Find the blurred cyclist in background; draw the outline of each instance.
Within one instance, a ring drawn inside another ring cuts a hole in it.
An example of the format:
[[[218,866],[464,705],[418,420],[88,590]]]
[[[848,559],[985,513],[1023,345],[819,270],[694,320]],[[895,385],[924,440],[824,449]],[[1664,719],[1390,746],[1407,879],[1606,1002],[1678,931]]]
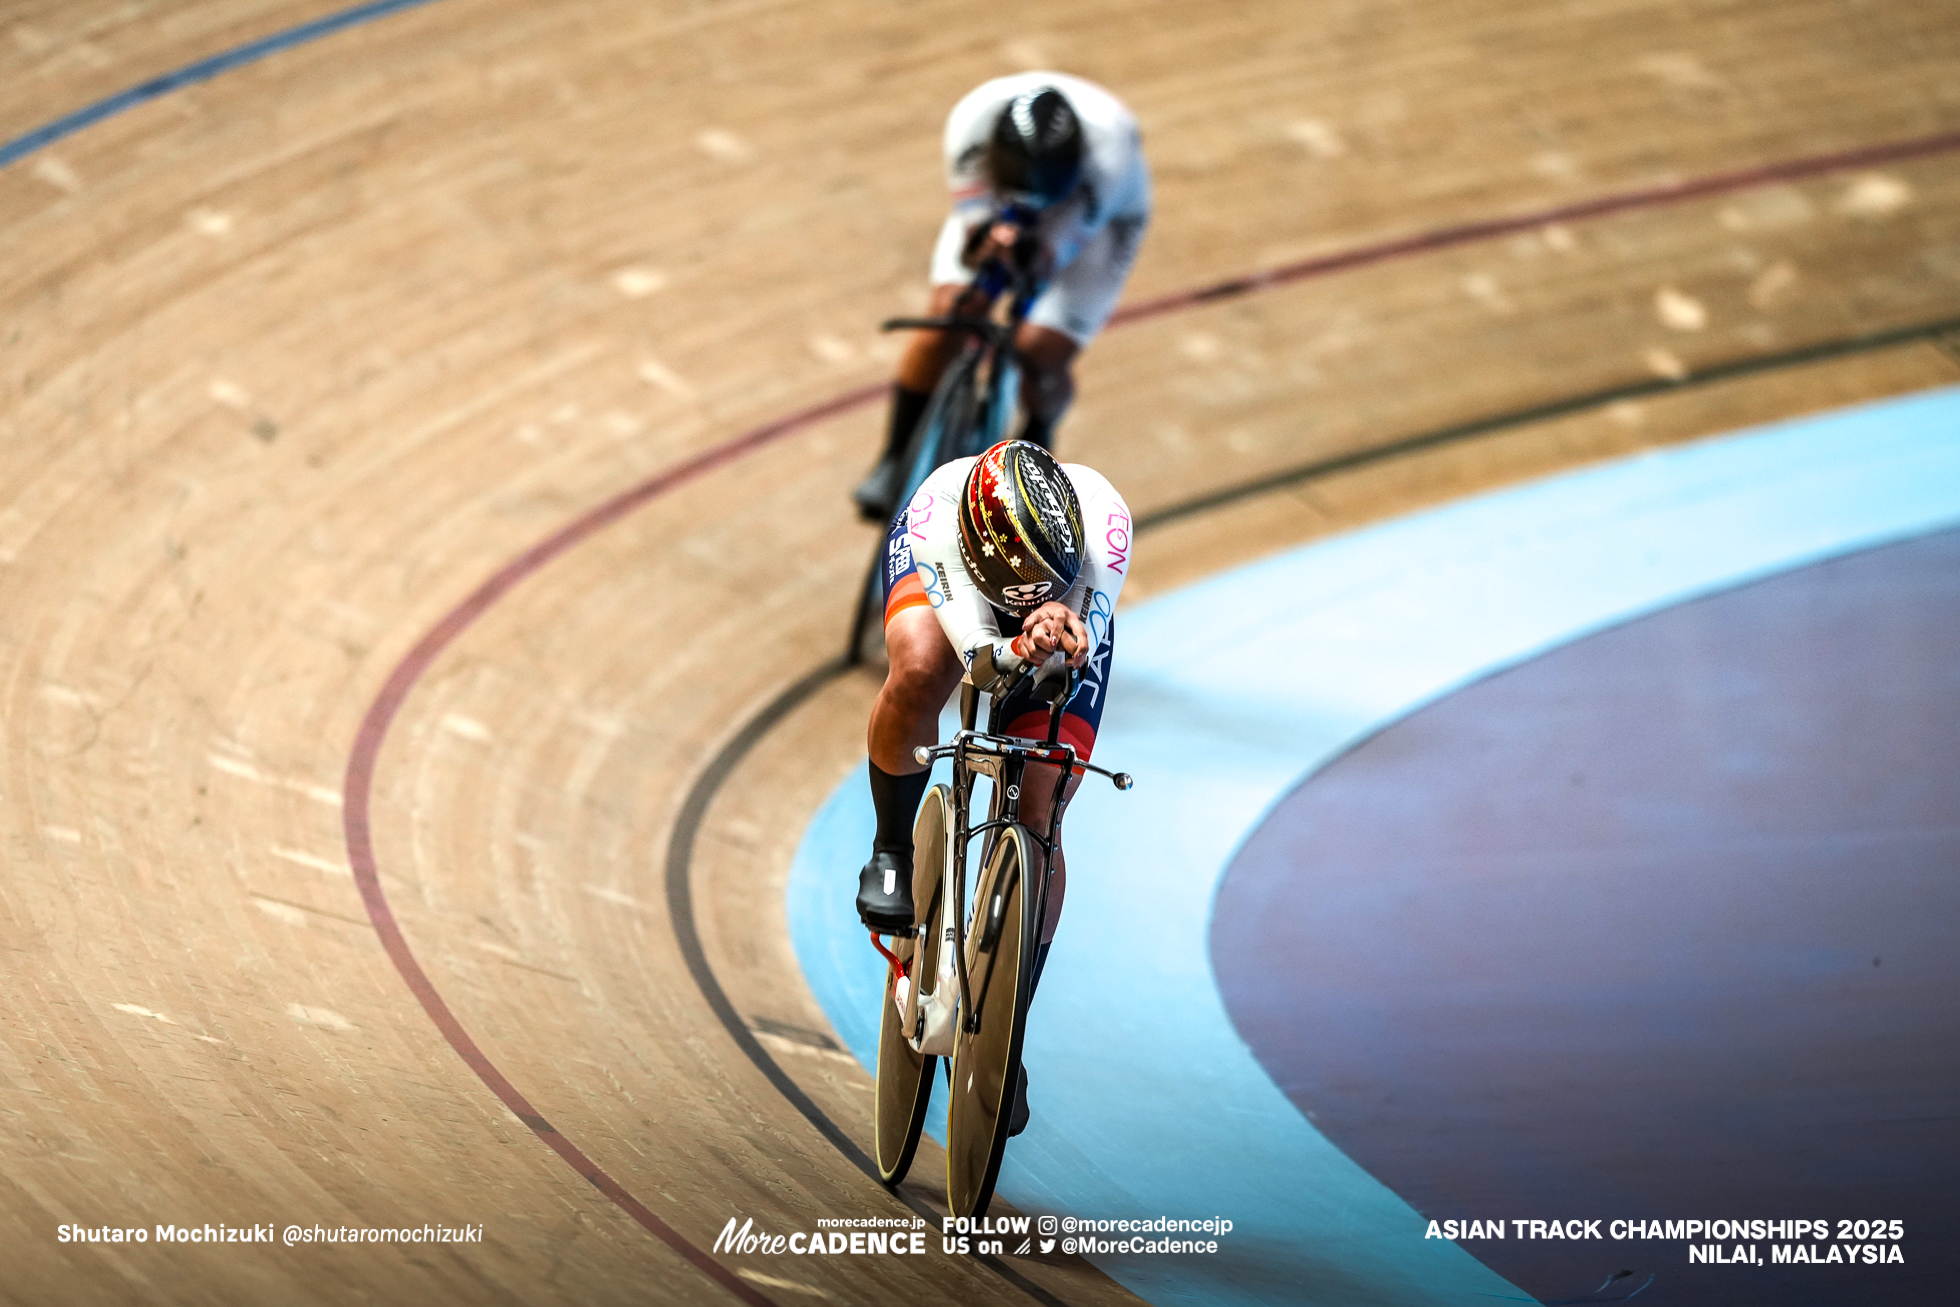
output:
[[[1023,365],[1022,406],[1027,416],[1020,437],[1046,448],[1074,393],[1072,366],[1076,355],[1106,324],[1126,279],[1150,215],[1151,189],[1135,117],[1105,88],[1065,73],[1034,72],[993,79],[966,95],[949,114],[943,141],[953,205],[932,254],[930,316],[983,312],[985,305],[959,302],[974,270],[990,257],[1021,258],[1043,288],[1015,341]],[[865,518],[889,522],[904,484],[899,456],[930,401],[930,395],[960,344],[952,332],[920,331],[911,336],[897,368],[885,452],[852,497]],[[1021,222],[998,220],[1011,208]]]

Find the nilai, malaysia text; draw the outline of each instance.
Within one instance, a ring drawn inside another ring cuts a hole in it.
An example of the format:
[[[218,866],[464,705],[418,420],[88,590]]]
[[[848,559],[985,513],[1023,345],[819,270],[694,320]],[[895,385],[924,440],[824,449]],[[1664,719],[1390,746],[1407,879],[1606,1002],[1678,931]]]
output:
[[[1783,1264],[1822,1263],[1903,1264],[1903,1220],[1750,1219],[1746,1220],[1642,1220],[1614,1219],[1531,1220],[1511,1219],[1431,1220],[1424,1237],[1463,1242],[1498,1240],[1659,1240],[1687,1242],[1690,1263],[1727,1264]],[[1753,1240],[1771,1241],[1766,1260]]]

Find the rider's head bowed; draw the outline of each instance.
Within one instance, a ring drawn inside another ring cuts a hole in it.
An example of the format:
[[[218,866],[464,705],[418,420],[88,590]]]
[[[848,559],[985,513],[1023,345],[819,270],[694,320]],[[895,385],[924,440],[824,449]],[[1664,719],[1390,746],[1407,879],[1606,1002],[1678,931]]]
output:
[[[1009,439],[993,446],[975,460],[966,480],[958,517],[960,554],[973,583],[993,606],[1023,616],[1049,601],[1062,601],[1080,571],[1083,543],[1083,519],[1075,488],[1056,460],[1042,447],[1027,441]]]
[[[987,147],[984,166],[995,193],[1004,200],[1039,212],[1069,197],[1080,179],[1084,149],[1082,124],[1066,97],[1053,87],[1040,87],[1016,96],[1001,110]]]

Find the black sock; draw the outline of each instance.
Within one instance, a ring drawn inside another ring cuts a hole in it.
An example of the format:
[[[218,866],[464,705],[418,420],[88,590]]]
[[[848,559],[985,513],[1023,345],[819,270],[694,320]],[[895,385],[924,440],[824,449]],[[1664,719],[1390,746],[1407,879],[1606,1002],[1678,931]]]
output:
[[[895,383],[892,389],[892,397],[888,421],[887,444],[880,461],[897,457],[913,433],[930,401],[931,394],[912,390]]]
[[[880,769],[874,761],[869,766],[870,787],[877,818],[877,829],[873,846],[875,851],[899,852],[909,856],[912,850],[913,830],[921,800],[930,780],[930,770],[895,776]]]

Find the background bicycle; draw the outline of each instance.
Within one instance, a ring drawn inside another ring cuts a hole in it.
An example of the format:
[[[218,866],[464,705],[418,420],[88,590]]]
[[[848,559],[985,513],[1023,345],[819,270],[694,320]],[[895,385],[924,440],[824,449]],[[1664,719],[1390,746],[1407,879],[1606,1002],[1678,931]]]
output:
[[[881,324],[884,330],[922,329],[961,332],[966,341],[939,382],[926,411],[900,457],[905,474],[896,505],[905,506],[931,472],[950,460],[976,455],[1005,438],[1018,402],[1020,373],[1012,343],[1040,288],[1022,261],[989,260],[978,270],[959,304],[984,306],[984,310],[936,317],[890,319]],[[882,535],[874,550],[854,613],[846,656],[853,665],[879,646],[881,577],[885,543]],[[1002,215],[1001,222],[1017,217],[1011,210]]]

